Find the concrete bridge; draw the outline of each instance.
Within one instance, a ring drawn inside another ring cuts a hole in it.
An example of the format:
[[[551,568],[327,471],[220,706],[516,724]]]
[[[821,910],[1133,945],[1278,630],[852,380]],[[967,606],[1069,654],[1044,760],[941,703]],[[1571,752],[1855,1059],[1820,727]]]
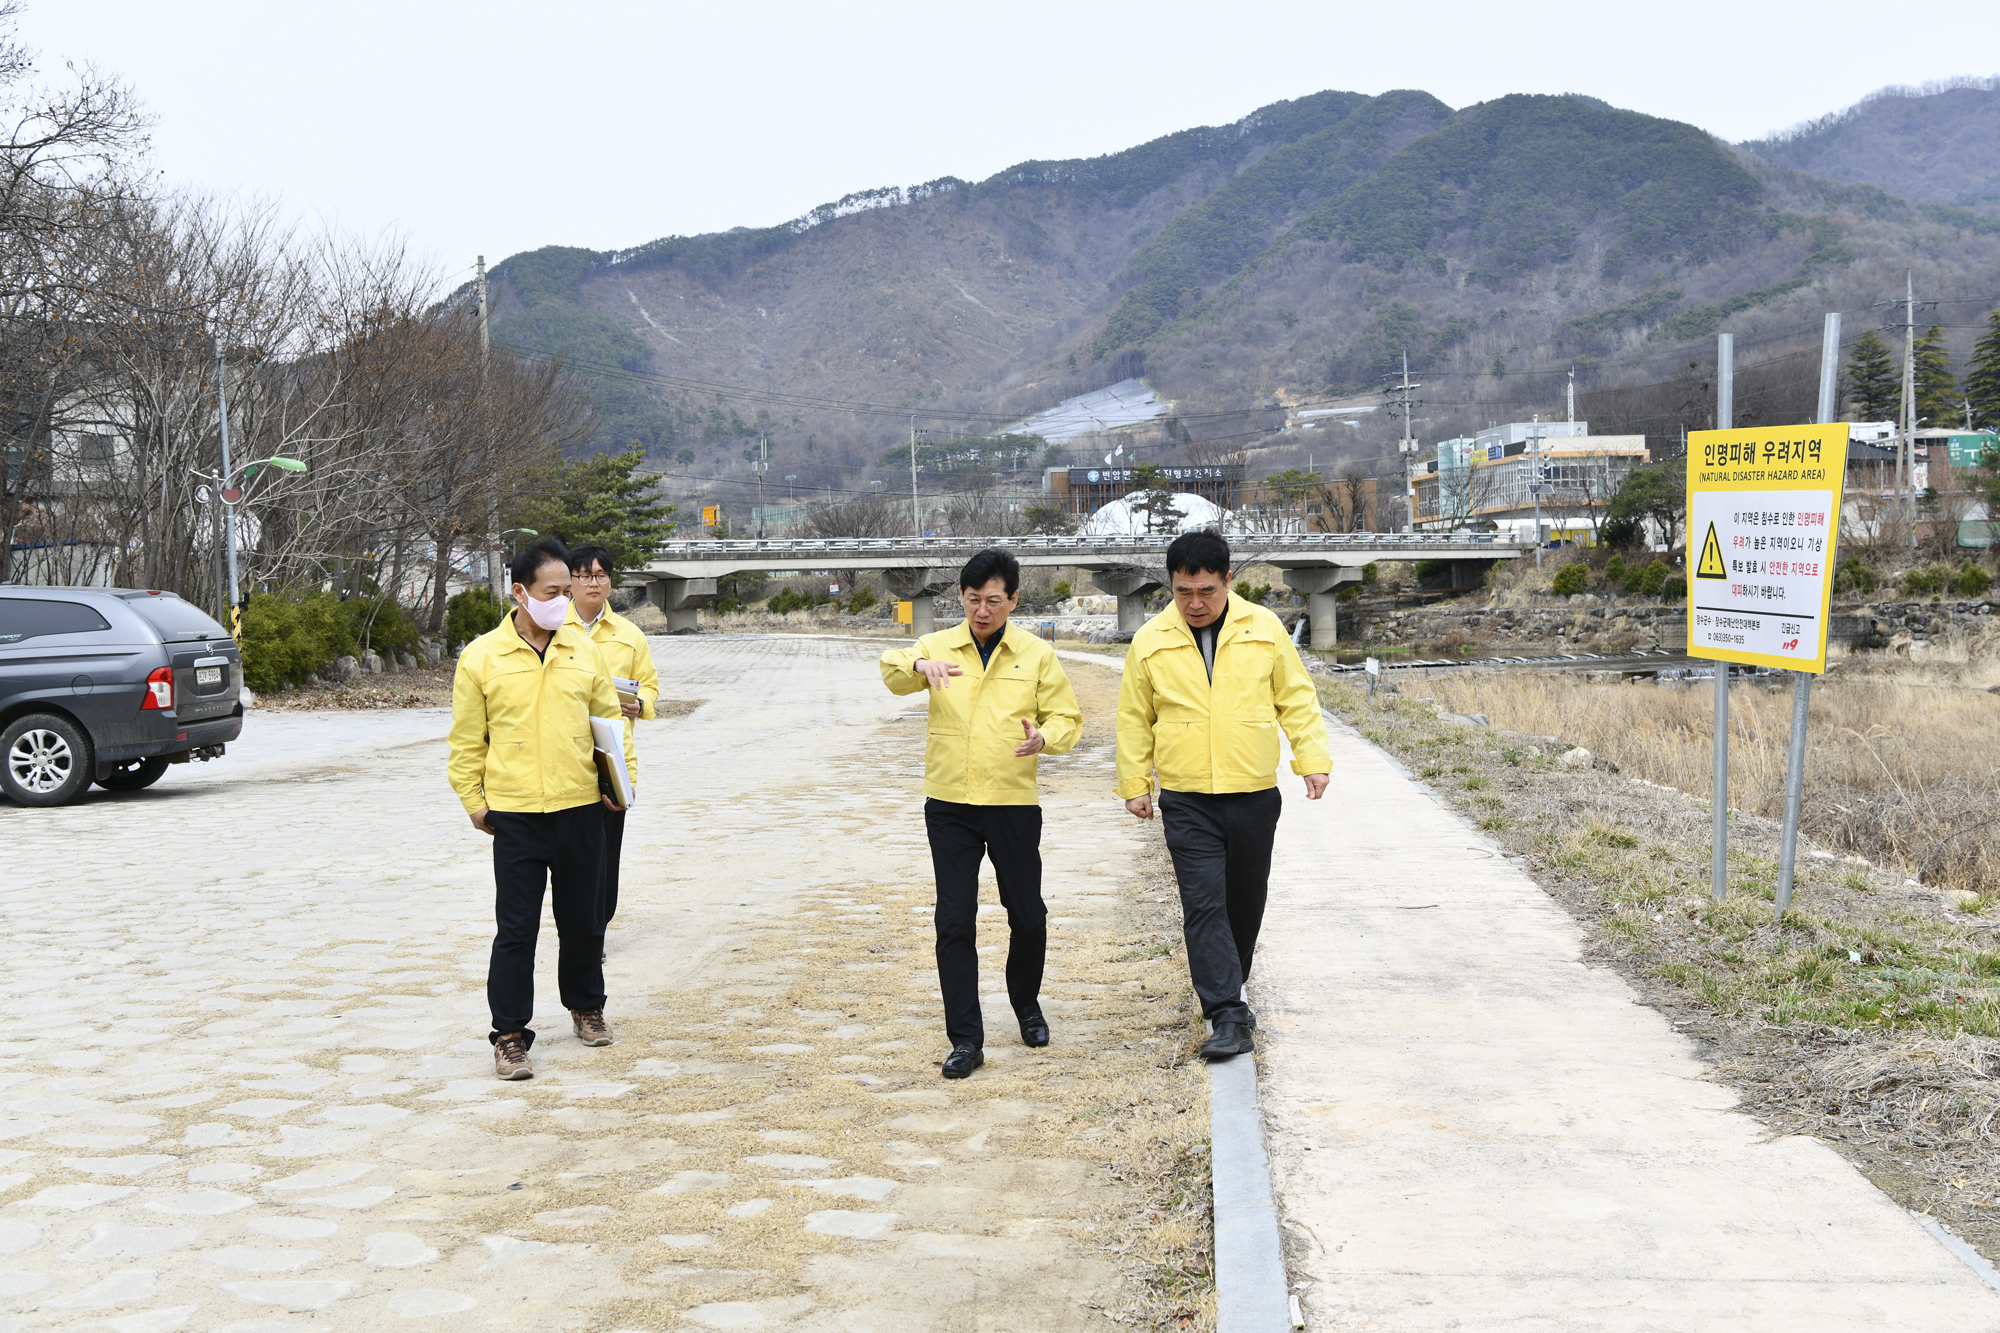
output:
[[[1090,538],[1069,536],[732,540],[696,540],[670,543],[652,560],[626,577],[647,581],[647,599],[666,614],[672,631],[696,629],[698,609],[714,603],[717,578],[740,572],[799,573],[820,570],[878,571],[896,598],[912,601],[917,634],[935,627],[931,596],[953,589],[962,563],[979,550],[998,545],[1016,554],[1022,565],[1085,569],[1100,592],[1117,596],[1119,630],[1130,632],[1144,625],[1146,595],[1168,584],[1163,560],[1173,534]],[[1451,561],[1454,586],[1470,586],[1475,576],[1496,560],[1517,558],[1534,550],[1532,544],[1493,534],[1316,533],[1312,534],[1236,534],[1229,538],[1238,570],[1259,563],[1279,567],[1286,585],[1306,596],[1314,643],[1333,643],[1336,626],[1336,593],[1341,585],[1360,581],[1364,565],[1379,561]]]

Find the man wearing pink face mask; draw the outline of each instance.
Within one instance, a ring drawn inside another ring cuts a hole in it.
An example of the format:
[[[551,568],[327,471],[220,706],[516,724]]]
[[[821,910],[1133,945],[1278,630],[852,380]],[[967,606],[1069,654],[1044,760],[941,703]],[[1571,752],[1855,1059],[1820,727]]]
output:
[[[608,667],[581,626],[566,624],[571,576],[566,552],[549,538],[519,554],[512,566],[514,610],[494,629],[463,648],[456,666],[448,773],[474,828],[493,838],[496,928],[487,983],[496,1073],[503,1079],[532,1078],[533,975],[544,888],[549,888],[558,935],[558,986],[578,1039],[591,1047],[611,1044],[613,1036],[603,1016],[602,919],[599,902],[604,823],[597,806],[620,809],[600,788],[589,718],[622,718]]]

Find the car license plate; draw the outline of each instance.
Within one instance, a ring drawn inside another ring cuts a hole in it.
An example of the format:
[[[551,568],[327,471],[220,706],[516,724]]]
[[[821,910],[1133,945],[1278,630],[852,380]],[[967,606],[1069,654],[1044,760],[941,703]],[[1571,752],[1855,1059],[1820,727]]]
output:
[[[204,667],[196,669],[196,682],[198,686],[210,686],[222,683],[222,667]]]

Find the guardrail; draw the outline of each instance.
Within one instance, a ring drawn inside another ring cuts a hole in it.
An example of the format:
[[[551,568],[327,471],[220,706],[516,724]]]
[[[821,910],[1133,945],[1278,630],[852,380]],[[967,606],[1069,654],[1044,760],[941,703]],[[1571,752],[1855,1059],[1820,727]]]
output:
[[[671,541],[655,551],[655,558],[668,559],[707,556],[842,554],[904,554],[938,550],[973,551],[997,544],[1020,554],[1076,553],[1094,555],[1119,552],[1164,553],[1173,535],[1085,538],[1055,536],[992,537],[769,539],[695,539]],[[1260,552],[1390,548],[1489,553],[1531,550],[1533,544],[1497,534],[1318,533],[1314,534],[1232,534],[1229,539],[1235,547]]]

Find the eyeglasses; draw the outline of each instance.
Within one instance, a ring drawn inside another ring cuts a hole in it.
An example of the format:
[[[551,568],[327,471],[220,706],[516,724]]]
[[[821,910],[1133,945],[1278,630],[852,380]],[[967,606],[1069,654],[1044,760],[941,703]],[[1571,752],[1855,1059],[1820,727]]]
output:
[[[608,573],[585,573],[573,575],[573,581],[583,583],[608,582],[611,577]]]

